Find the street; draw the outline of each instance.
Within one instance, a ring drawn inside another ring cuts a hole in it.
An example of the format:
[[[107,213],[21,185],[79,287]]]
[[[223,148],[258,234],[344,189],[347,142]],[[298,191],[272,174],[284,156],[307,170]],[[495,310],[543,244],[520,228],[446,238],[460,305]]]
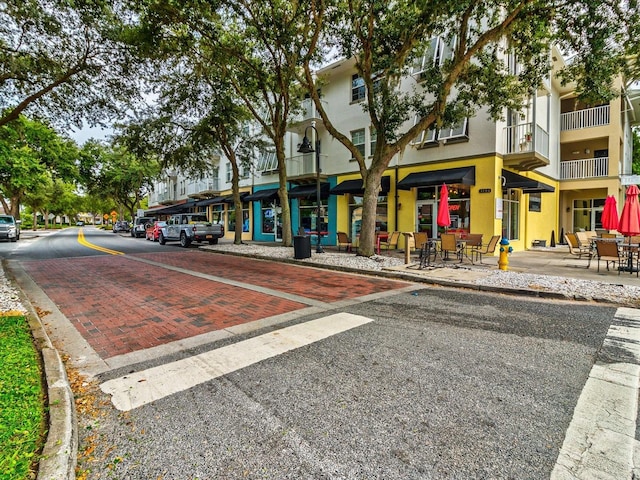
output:
[[[34,299],[51,314],[43,319],[57,348],[68,354],[75,368],[92,379],[99,413],[79,417],[80,453],[91,446],[91,454],[80,456],[79,468],[91,478],[233,479],[237,478],[304,479],[550,478],[582,391],[616,313],[616,308],[594,304],[536,300],[438,287],[202,252],[83,228],[86,246],[78,242],[78,229],[70,229],[45,238],[0,247],[13,270],[22,270],[35,282]]]

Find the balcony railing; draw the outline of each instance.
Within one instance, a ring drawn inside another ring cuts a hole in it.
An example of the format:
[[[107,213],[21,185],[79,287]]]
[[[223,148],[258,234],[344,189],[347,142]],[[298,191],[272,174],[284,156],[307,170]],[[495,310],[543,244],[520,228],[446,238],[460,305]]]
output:
[[[157,192],[156,195],[157,202],[159,203],[176,200],[175,199],[173,193],[167,192],[161,192],[163,193]]]
[[[533,124],[530,122],[505,128],[505,154],[538,153],[546,158],[549,158],[549,135],[543,128],[537,125],[533,129]]]
[[[290,119],[290,123],[294,124],[310,120],[321,120],[320,114],[319,114],[315,104],[312,99],[304,99],[301,105],[301,109],[294,114]],[[328,104],[326,101],[321,100],[322,105],[325,109]]]
[[[212,178],[210,179],[204,179],[200,181],[192,183],[187,184],[187,195],[194,195],[202,192],[219,191],[219,183],[217,178]]]
[[[571,112],[561,114],[561,131],[580,129],[608,125],[610,122],[610,105],[605,105],[592,108]]]
[[[560,180],[566,180],[603,177],[607,177],[609,170],[609,157],[597,157],[599,158],[580,159],[576,160],[562,161],[560,164]]]
[[[316,157],[316,153],[310,153],[308,154],[303,154],[287,158],[286,160],[287,176],[292,177],[316,175],[316,170],[315,165]],[[327,160],[328,156],[320,154],[320,165],[321,171],[323,162]]]

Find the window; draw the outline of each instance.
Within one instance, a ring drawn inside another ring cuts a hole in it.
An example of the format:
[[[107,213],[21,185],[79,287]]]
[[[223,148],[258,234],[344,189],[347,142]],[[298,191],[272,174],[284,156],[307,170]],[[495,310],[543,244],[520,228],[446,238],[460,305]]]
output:
[[[529,211],[532,212],[541,212],[541,193],[530,193],[529,196]]]
[[[377,132],[374,127],[370,127],[370,154],[372,157],[374,153],[376,148],[377,136]]]
[[[518,190],[509,189],[503,198],[503,209],[502,232],[502,236],[510,240],[519,240],[519,218],[520,194]]]
[[[427,130],[424,130],[419,133],[411,143],[419,148],[425,145],[437,145],[437,138],[435,126],[433,126]],[[416,116],[414,119],[414,125],[419,122],[420,119]]]
[[[351,102],[358,102],[364,99],[366,93],[364,79],[357,73],[352,75],[351,96]]]
[[[269,172],[277,170],[277,162],[276,153],[272,151],[266,151],[261,154],[258,160],[257,171],[260,172]]]
[[[231,183],[232,181],[233,175],[231,163],[227,163],[226,166],[226,181],[227,183]]]
[[[456,139],[461,139],[468,138],[468,120],[469,119],[465,118],[457,124],[450,127],[444,128],[439,131],[438,138],[440,140],[446,140],[448,141]]]
[[[360,129],[351,132],[351,138],[352,142],[364,158],[365,152],[365,129]]]
[[[602,228],[601,218],[604,207],[605,198],[599,198],[595,199],[577,199],[573,201],[573,231],[586,230],[584,231],[594,230],[597,228]]]
[[[231,232],[235,232],[236,218],[236,210],[232,208],[228,210],[227,221],[228,219],[227,226],[227,231]],[[249,221],[248,223],[249,215],[249,211],[247,207],[247,204],[243,203],[243,209],[242,213],[243,219],[243,232],[249,231]]]
[[[358,195],[350,195],[349,203],[350,227],[351,238],[355,239],[359,236],[361,229],[363,206],[362,208],[363,197]],[[383,231],[388,231],[388,197],[385,195],[380,195],[378,199],[376,214],[376,232]]]
[[[317,231],[316,225],[317,223],[317,202],[315,198],[313,199],[301,198],[299,201],[299,207],[300,225],[307,233]],[[328,219],[326,207],[322,205],[322,201],[321,200],[320,219],[320,230],[325,236],[328,229]]]
[[[441,37],[435,37],[430,40],[424,55],[420,57],[412,69],[412,73],[419,81],[424,79],[424,75],[427,70],[433,67],[439,67],[443,65],[446,60],[453,59],[457,42],[457,37],[453,36],[451,39],[446,40]]]

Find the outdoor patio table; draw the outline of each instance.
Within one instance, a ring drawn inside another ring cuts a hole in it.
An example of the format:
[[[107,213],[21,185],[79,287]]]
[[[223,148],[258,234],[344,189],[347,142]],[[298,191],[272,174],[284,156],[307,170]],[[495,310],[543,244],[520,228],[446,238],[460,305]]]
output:
[[[620,242],[618,245],[619,248],[626,252],[627,258],[627,265],[623,267],[619,267],[624,271],[627,271],[631,273],[635,272],[638,273],[638,268],[634,266],[634,256],[640,255],[640,244],[634,243],[630,243]]]

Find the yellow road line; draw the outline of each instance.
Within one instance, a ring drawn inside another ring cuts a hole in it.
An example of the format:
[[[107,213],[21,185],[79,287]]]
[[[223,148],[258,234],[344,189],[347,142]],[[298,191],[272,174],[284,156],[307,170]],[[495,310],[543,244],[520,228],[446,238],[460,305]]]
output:
[[[83,229],[78,229],[78,242],[82,245],[92,249],[96,250],[113,255],[124,255],[124,252],[117,251],[95,245],[85,240]]]

